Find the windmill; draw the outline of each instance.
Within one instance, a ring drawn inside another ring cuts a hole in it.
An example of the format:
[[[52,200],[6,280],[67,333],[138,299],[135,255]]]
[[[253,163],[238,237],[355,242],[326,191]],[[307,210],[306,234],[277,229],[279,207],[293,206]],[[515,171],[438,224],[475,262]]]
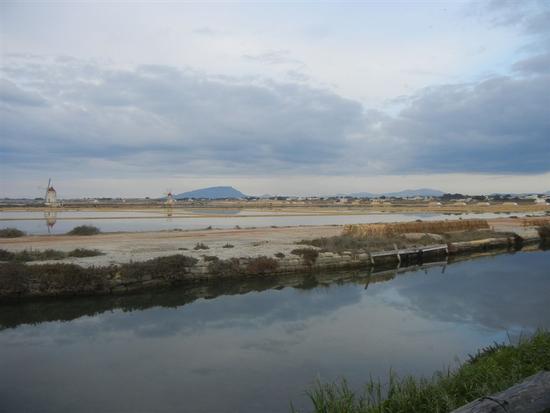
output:
[[[49,179],[44,198],[44,202],[45,206],[51,207],[55,207],[60,205],[57,199],[57,195],[56,191],[52,185],[51,182],[51,178],[49,178]]]
[[[173,207],[176,202],[176,200],[173,195],[172,191],[173,190],[167,189],[164,194],[166,195],[165,205],[169,207]]]

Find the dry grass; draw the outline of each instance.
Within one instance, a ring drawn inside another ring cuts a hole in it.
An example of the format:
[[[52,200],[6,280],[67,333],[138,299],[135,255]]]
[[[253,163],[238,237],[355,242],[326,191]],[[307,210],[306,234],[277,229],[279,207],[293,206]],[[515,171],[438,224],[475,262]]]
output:
[[[386,237],[406,233],[434,233],[439,234],[454,231],[459,231],[483,229],[489,229],[489,223],[485,220],[456,220],[452,221],[430,221],[410,222],[383,224],[359,224],[345,225],[343,235],[349,235],[357,237]]]
[[[531,226],[536,227],[540,227],[548,225],[550,225],[550,221],[548,219],[540,218],[532,218],[528,219],[524,219],[523,222],[523,226],[525,227],[529,227]]]

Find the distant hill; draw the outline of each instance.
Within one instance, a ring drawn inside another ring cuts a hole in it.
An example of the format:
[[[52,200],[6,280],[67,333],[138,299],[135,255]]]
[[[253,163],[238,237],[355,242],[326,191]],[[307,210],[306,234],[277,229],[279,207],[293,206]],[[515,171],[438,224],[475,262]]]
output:
[[[339,194],[336,196],[348,196],[358,198],[373,198],[378,196],[377,194],[366,192],[356,192],[358,193],[343,194]]]
[[[402,191],[394,192],[381,193],[377,194],[368,192],[361,192],[348,194],[348,196],[359,198],[371,198],[378,197],[383,195],[387,197],[408,197],[423,196],[438,197],[443,195],[445,193],[443,191],[427,188],[422,188],[418,189],[407,189]]]
[[[387,196],[400,197],[404,197],[425,196],[429,196],[438,197],[444,195],[443,191],[427,188],[422,188],[418,189],[408,189],[398,192],[394,192],[383,194]]]
[[[191,191],[178,194],[173,197],[176,199],[184,199],[188,198],[203,199],[221,199],[234,198],[232,199],[244,198],[247,196],[242,193],[231,186],[219,186],[213,187],[203,188]]]

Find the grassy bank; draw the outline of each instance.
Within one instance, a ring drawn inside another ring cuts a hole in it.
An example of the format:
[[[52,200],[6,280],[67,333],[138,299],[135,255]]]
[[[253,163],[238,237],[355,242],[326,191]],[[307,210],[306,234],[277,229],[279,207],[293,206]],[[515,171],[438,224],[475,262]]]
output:
[[[482,349],[455,371],[438,372],[430,379],[420,379],[412,377],[399,378],[396,374],[390,374],[389,384],[371,379],[360,393],[353,392],[345,381],[329,384],[318,383],[308,394],[313,405],[311,412],[320,413],[391,413],[395,412],[438,413],[449,412],[474,400],[506,389],[541,370],[550,370],[550,331],[539,331],[528,339],[522,339],[516,346],[498,344]]]

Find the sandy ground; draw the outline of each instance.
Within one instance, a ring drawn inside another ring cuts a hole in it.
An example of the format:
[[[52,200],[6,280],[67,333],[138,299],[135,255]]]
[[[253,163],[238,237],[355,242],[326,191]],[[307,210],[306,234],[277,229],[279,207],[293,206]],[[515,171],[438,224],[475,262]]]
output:
[[[127,233],[108,233],[91,236],[43,235],[28,236],[11,239],[0,239],[0,248],[12,251],[28,249],[53,249],[67,251],[77,248],[97,249],[106,254],[97,257],[79,258],[69,258],[58,262],[70,262],[85,266],[96,265],[104,265],[134,261],[141,261],[157,257],[180,253],[198,258],[204,255],[213,255],[223,258],[264,255],[269,256],[279,252],[287,254],[296,247],[295,242],[300,240],[338,235],[342,232],[343,226],[336,225],[332,226],[311,226],[241,229],[182,231],[139,232]],[[488,220],[492,228],[498,231],[511,231],[525,237],[536,235],[535,228],[525,226],[526,219],[498,218]],[[210,248],[205,250],[194,250],[196,243],[203,243]],[[550,223],[550,217],[540,218]],[[233,248],[223,248],[227,244],[233,245]]]
[[[144,260],[157,257],[180,253],[198,258],[203,255],[213,255],[223,258],[246,256],[272,255],[278,252],[287,254],[296,247],[295,242],[304,239],[337,235],[341,233],[343,226],[309,226],[305,227],[291,227],[219,230],[141,232],[127,233],[109,233],[90,236],[46,235],[28,236],[12,239],[0,239],[0,248],[12,251],[27,249],[53,249],[67,251],[77,248],[98,249],[106,254],[101,256],[85,258],[71,258],[57,262],[71,262],[83,265],[103,265]],[[210,248],[205,250],[194,250],[196,243],[203,243]],[[233,245],[233,248],[223,248],[227,244]]]

